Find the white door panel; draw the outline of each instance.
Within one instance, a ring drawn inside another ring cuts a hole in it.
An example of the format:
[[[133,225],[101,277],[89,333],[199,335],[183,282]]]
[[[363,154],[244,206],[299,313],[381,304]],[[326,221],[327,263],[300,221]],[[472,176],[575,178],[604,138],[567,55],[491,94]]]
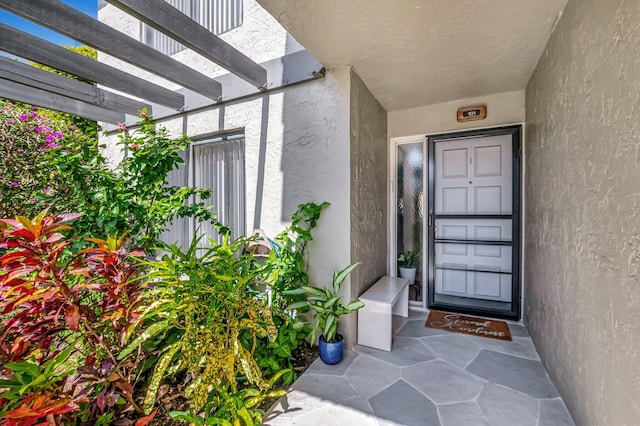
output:
[[[436,182],[435,193],[436,214],[510,214],[512,209],[512,193],[511,189],[512,173],[512,143],[510,135],[497,136],[449,141],[436,143],[435,154],[436,171],[435,178]]]
[[[512,213],[512,135],[495,136],[444,141],[435,143],[435,262],[435,290],[437,294],[506,302],[511,302],[512,270],[512,249],[511,244],[512,218],[481,218],[476,215],[508,215]]]

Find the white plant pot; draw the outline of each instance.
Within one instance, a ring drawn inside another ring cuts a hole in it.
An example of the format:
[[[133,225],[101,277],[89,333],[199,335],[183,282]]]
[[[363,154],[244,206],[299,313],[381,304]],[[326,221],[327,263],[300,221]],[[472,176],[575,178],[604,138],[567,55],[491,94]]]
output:
[[[413,285],[415,282],[416,273],[416,269],[415,267],[409,268],[399,267],[400,275],[400,277],[405,278],[409,280],[409,285]]]

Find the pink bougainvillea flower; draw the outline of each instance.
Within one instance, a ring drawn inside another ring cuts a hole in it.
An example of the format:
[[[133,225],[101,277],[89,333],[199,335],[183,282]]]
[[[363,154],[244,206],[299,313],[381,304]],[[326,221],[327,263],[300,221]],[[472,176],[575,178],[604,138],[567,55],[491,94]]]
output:
[[[46,149],[46,147],[45,146],[41,146],[37,149],[41,151]]]
[[[49,136],[46,136],[46,141],[51,142],[53,142],[55,139],[55,137],[51,135],[47,135]]]
[[[50,188],[44,188],[43,191],[43,193],[47,194],[48,195],[49,195],[51,191]]]
[[[19,187],[19,183],[17,182],[12,182],[11,185],[11,187],[15,188]]]
[[[45,133],[50,133],[52,132],[51,128],[47,127],[49,126],[44,126],[43,129]]]
[[[39,126],[35,128],[35,131],[38,133],[42,132],[42,130],[43,130],[41,126]]]
[[[22,156],[24,155],[24,151],[22,150],[18,150],[17,153],[18,156]]]
[[[29,204],[35,204],[35,200],[33,199],[32,198],[29,202],[31,203]]]
[[[60,132],[54,132],[53,135],[56,138],[62,139],[63,138],[63,134]]]
[[[34,112],[33,111],[32,116],[34,118],[39,116],[39,114],[35,112]]]
[[[29,116],[25,114],[26,115],[22,115],[18,118],[22,121],[26,120],[30,117]]]
[[[47,145],[47,147],[52,148],[57,148],[61,146],[55,142],[49,142]]]

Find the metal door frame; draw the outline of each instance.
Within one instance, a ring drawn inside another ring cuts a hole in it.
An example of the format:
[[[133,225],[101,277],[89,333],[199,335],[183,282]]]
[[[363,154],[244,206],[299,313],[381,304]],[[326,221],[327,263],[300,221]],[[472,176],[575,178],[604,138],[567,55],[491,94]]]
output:
[[[427,136],[428,151],[428,217],[427,221],[428,247],[427,308],[435,309],[460,313],[519,320],[521,313],[521,188],[521,135],[522,129],[521,125],[459,132]],[[435,143],[464,138],[475,138],[502,135],[512,135],[512,165],[513,169],[512,194],[513,205],[511,218],[512,222],[512,296],[511,307],[510,311],[484,308],[469,308],[435,301],[435,215],[434,211],[435,203]]]

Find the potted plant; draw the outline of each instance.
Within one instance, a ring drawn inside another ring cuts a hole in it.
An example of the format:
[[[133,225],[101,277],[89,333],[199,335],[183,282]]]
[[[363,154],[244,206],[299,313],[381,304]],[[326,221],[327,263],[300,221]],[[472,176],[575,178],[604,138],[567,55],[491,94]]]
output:
[[[348,266],[343,270],[334,272],[332,286],[325,288],[319,288],[311,286],[304,286],[303,288],[307,294],[307,302],[309,307],[314,310],[313,323],[313,327],[311,337],[313,343],[320,332],[319,343],[319,347],[320,357],[323,362],[330,365],[337,364],[342,361],[343,355],[343,336],[338,333],[338,328],[339,320],[342,315],[354,312],[363,307],[364,303],[357,299],[350,302],[345,306],[342,302],[342,298],[339,293],[342,284],[346,278],[358,264],[353,264]]]
[[[411,285],[415,284],[416,270],[415,264],[418,258],[418,254],[413,251],[406,251],[401,253],[397,261],[399,269],[400,275],[402,278],[406,278],[409,280],[409,284]]]

